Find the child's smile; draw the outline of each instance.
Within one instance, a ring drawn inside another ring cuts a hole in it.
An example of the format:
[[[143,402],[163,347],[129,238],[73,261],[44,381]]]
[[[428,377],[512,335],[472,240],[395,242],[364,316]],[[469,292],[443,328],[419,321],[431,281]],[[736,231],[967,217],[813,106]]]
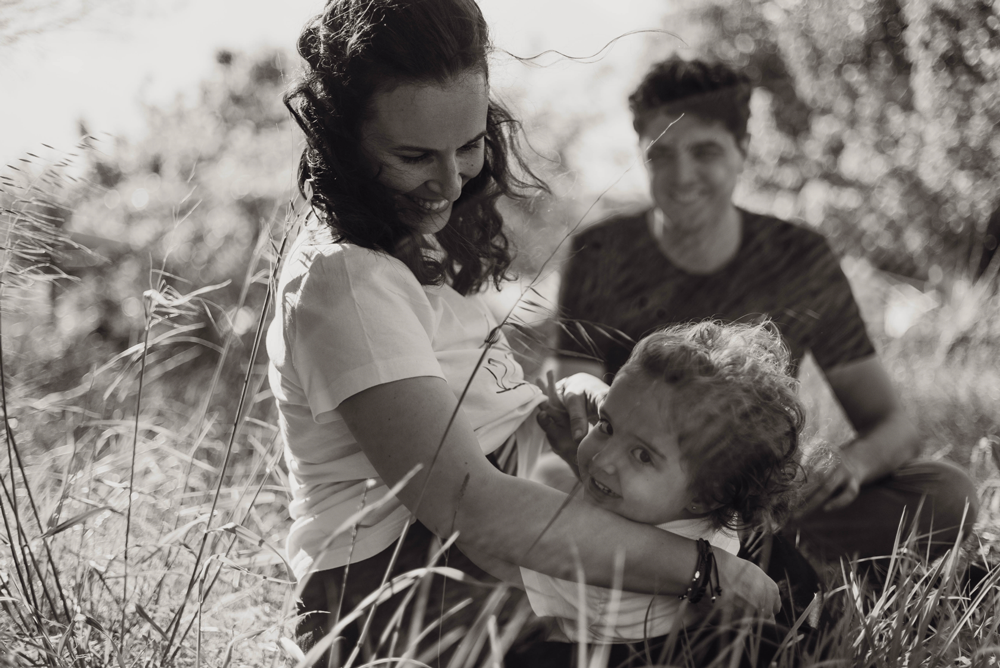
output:
[[[590,486],[595,490],[598,495],[605,496],[612,499],[618,499],[622,498],[620,494],[615,493],[612,489],[598,481],[595,477],[590,477]]]
[[[670,418],[670,386],[640,371],[626,371],[617,376],[601,409],[599,421],[581,442],[578,452],[578,461],[581,480],[588,499],[620,515],[639,522],[656,525],[679,519],[692,518],[704,513],[705,509],[699,510],[690,490],[688,473]]]

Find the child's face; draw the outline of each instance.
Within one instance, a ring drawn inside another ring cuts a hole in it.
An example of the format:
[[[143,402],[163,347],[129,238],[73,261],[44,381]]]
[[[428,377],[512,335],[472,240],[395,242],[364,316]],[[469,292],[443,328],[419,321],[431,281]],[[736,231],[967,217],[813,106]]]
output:
[[[578,462],[585,498],[596,504],[631,520],[652,525],[699,516],[693,495],[689,490],[689,478],[670,418],[668,401],[671,390],[667,384],[639,370],[622,371],[616,377],[600,410],[600,420],[581,442],[578,452]]]

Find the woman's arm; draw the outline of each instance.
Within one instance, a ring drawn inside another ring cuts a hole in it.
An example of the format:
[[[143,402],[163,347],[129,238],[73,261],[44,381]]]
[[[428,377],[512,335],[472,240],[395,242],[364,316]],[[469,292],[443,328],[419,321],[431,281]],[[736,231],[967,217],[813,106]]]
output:
[[[502,581],[522,589],[524,589],[524,584],[521,575],[520,568],[515,564],[498,559],[491,555],[483,552],[477,552],[467,545],[462,547],[462,552],[477,565],[492,576]]]
[[[372,387],[344,400],[339,409],[352,433],[383,480],[391,486],[420,464],[421,469],[399,495],[402,502],[429,528],[442,537],[458,530],[460,547],[556,577],[575,579],[574,561],[578,557],[592,585],[612,586],[616,551],[625,551],[625,588],[637,592],[676,594],[685,591],[695,569],[697,551],[694,542],[626,519],[581,502],[539,484],[505,475],[490,465],[482,453],[465,413],[456,410],[457,398],[442,378],[417,377]],[[728,594],[768,614],[778,608],[777,587],[753,564],[719,555],[720,574]],[[455,419],[443,441],[442,437],[453,415]]]

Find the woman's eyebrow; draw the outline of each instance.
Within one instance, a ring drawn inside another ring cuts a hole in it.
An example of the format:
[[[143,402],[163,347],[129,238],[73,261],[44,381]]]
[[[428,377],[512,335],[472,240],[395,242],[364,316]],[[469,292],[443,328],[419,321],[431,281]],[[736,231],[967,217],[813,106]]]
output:
[[[434,153],[438,150],[432,148],[409,145],[399,145],[393,147],[393,150],[398,151],[407,151],[429,153]],[[461,145],[464,146],[474,143],[486,136],[487,131],[485,130]]]

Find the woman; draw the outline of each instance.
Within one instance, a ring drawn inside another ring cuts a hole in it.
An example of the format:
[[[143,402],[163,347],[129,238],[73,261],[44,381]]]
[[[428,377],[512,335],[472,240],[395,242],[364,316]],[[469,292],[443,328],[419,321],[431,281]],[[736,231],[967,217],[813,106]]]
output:
[[[474,0],[333,0],[305,27],[298,44],[306,69],[285,100],[306,136],[298,183],[313,207],[310,219],[284,262],[268,344],[271,386],[277,401],[293,495],[288,553],[297,577],[304,580],[302,612],[347,609],[379,585],[402,531],[416,517],[399,550],[395,572],[425,564],[431,537],[458,534],[456,545],[560,578],[575,578],[574,552],[592,584],[611,586],[616,552],[627,549],[623,586],[637,592],[683,593],[691,580],[699,556],[695,543],[577,502],[552,489],[501,472],[515,464],[523,471],[542,438],[531,417],[543,398],[524,378],[478,293],[483,284],[503,281],[511,258],[496,203],[501,194],[513,196],[536,183],[528,170],[524,181],[512,174],[511,163],[523,166],[511,137],[516,123],[488,94],[488,29]],[[724,592],[770,614],[777,600],[776,586],[757,568],[721,552],[717,556]],[[562,398],[570,407],[592,402],[606,387],[567,383]],[[321,635],[329,619],[313,613],[311,634],[301,641],[307,646]],[[334,535],[362,507],[378,506],[347,531]],[[475,570],[467,560],[453,553],[448,564]],[[392,499],[388,490],[412,474]]]

